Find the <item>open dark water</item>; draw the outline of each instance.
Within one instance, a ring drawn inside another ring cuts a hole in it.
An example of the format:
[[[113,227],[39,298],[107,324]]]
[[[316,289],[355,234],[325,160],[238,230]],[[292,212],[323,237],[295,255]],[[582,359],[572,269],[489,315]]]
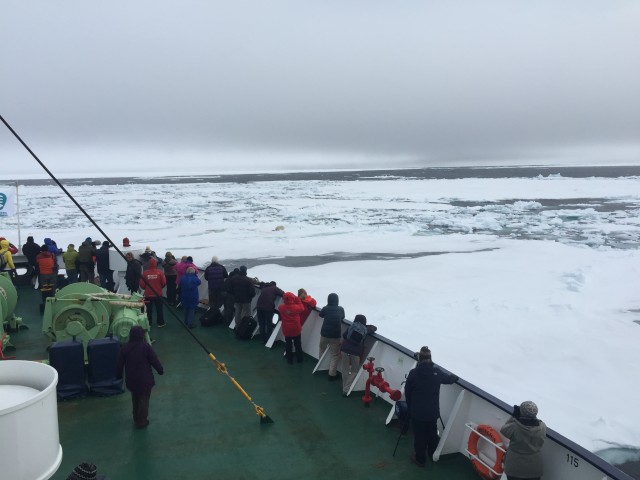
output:
[[[465,167],[375,170],[314,172],[269,173],[191,176],[124,177],[63,179],[62,184],[69,185],[96,184],[101,185],[187,183],[243,183],[263,181],[276,181],[317,180],[334,181],[381,180],[401,178],[420,179],[496,178],[529,178],[539,176],[560,175],[564,177],[575,178],[603,177],[610,178],[640,176],[640,165],[634,166],[538,167]],[[21,185],[49,185],[54,182],[49,179],[18,180]]]

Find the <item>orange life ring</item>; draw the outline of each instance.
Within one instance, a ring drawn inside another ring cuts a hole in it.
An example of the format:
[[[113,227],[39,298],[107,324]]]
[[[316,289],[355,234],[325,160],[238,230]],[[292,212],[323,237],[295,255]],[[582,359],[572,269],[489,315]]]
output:
[[[471,433],[469,437],[467,450],[474,456],[478,456],[478,443],[481,435],[488,438],[499,447],[503,446],[502,438],[498,432],[488,425],[479,425]],[[471,462],[474,469],[484,480],[498,480],[503,472],[503,460],[505,455],[504,451],[496,447],[496,458],[492,468],[497,474],[493,473],[490,469],[476,458],[472,458]]]

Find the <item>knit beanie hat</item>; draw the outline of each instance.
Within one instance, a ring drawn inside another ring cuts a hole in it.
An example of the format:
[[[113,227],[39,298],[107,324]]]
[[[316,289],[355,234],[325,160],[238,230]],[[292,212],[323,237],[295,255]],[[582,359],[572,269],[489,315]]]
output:
[[[139,341],[143,339],[144,339],[144,330],[141,326],[137,325],[136,325],[131,328],[129,336],[130,341]]]
[[[88,463],[81,463],[75,467],[71,474],[67,478],[67,480],[95,480],[97,477],[97,469],[95,465]]]
[[[362,324],[365,325],[367,324],[367,320],[365,315],[359,314],[357,314],[354,319],[354,322],[357,322]]]
[[[247,272],[247,267],[243,265],[239,267],[239,269],[242,274],[246,274]]]
[[[536,418],[538,412],[538,408],[536,404],[532,401],[526,401],[521,403],[520,408],[520,413],[522,417],[531,418]]]
[[[416,355],[419,361],[431,360],[431,352],[427,346],[423,346],[420,350]]]

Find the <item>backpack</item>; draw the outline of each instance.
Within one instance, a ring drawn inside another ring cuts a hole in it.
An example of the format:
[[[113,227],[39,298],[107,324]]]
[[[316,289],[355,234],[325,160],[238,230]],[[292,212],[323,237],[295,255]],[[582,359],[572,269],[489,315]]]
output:
[[[243,340],[250,340],[255,330],[257,325],[257,321],[251,316],[246,316],[241,319],[238,325],[236,325],[235,332],[236,338]]]
[[[367,327],[361,323],[354,321],[349,327],[346,334],[346,339],[355,344],[360,345],[364,343],[365,338],[367,334]]]
[[[222,314],[219,309],[211,309],[204,311],[200,317],[200,322],[203,327],[209,327],[217,325],[223,323],[224,319]]]
[[[8,251],[9,250],[5,250],[5,251],[0,253],[0,270],[4,270],[7,265],[7,261],[5,256]]]

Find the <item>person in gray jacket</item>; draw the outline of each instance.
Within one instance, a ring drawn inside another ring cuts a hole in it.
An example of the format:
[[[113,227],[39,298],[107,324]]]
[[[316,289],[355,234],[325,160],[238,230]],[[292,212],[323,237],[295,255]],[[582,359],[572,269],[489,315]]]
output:
[[[508,480],[540,480],[543,474],[543,464],[541,451],[543,446],[546,434],[546,424],[537,418],[538,408],[533,401],[525,401],[519,406],[514,406],[514,413],[500,430],[503,435],[510,440],[504,463],[504,468]]]

